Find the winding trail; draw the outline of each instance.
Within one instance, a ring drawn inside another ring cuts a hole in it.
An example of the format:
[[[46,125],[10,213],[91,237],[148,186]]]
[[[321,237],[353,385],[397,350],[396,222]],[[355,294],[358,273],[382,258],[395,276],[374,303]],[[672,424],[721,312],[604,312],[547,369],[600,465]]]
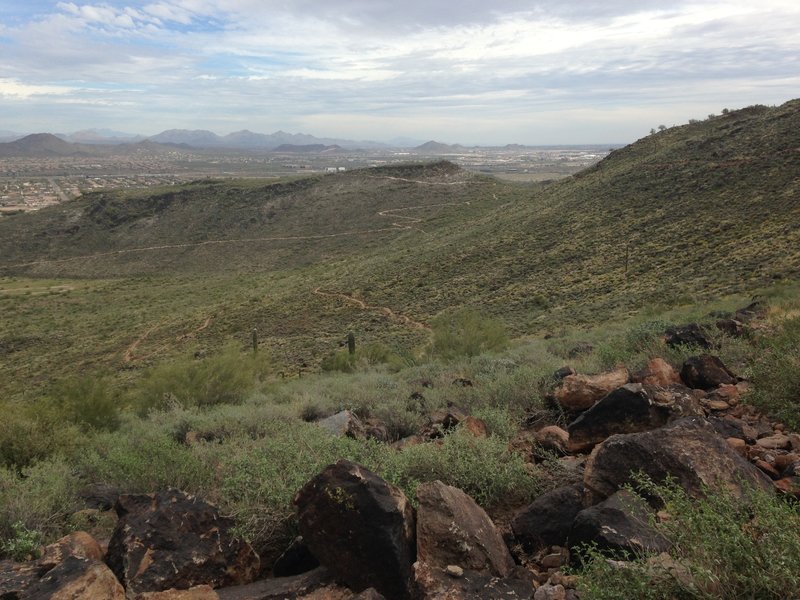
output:
[[[161,328],[170,324],[168,321],[161,321],[148,329],[131,344],[126,350],[123,356],[123,363],[130,363],[136,360],[142,360],[150,357],[166,347],[162,346],[147,354],[142,356],[136,356],[135,353],[140,344],[146,340],[153,332]],[[180,335],[175,338],[176,342],[182,342],[194,336],[209,327],[213,319],[213,315],[207,317],[200,326],[186,333]]]
[[[398,313],[388,307],[383,306],[371,305],[360,299],[346,293],[330,291],[325,291],[318,287],[312,293],[321,297],[330,298],[341,299],[353,304],[363,310],[378,311],[388,318],[397,321],[414,329],[431,331],[431,327],[427,324],[416,320],[406,315]]]

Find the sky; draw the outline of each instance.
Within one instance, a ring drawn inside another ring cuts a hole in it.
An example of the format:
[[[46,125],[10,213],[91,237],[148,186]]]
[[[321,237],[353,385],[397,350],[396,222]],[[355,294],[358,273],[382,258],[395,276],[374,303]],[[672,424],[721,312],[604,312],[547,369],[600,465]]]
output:
[[[467,144],[550,144],[629,143],[662,124],[670,126],[723,111],[755,104],[777,105],[800,95],[800,3],[796,0],[607,0],[157,0],[153,2],[46,2],[39,0],[0,0],[0,131],[68,133],[93,127],[149,135],[168,129],[207,129],[219,134],[246,129],[264,134],[279,130],[350,139],[384,141],[399,137]]]

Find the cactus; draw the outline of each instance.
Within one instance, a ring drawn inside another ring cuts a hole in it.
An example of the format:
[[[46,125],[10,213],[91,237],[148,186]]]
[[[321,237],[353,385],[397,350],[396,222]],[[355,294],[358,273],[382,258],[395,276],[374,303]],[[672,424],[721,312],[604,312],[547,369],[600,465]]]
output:
[[[348,351],[350,355],[354,355],[355,353],[355,336],[353,332],[352,331],[348,333],[347,340]]]
[[[257,328],[253,328],[252,331],[252,340],[253,352],[257,354],[258,348],[258,332]]]

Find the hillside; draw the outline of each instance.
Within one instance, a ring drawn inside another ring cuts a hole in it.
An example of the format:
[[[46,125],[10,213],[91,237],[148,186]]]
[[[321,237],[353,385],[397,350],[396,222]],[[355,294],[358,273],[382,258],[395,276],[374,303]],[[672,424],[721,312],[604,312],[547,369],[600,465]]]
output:
[[[0,330],[6,372],[42,379],[70,365],[118,369],[132,366],[123,358],[133,345],[136,367],[199,348],[218,347],[228,338],[246,344],[252,327],[258,328],[279,364],[314,368],[350,329],[364,339],[411,351],[427,341],[427,333],[403,320],[426,323],[447,308],[467,306],[501,318],[515,335],[551,333],[566,325],[587,324],[633,314],[649,306],[694,303],[799,277],[800,269],[800,101],[773,108],[751,108],[655,134],[613,153],[592,169],[544,188],[523,188],[467,173],[448,163],[379,168],[279,182],[199,182],[176,191],[90,194],[76,201],[0,221],[0,272],[12,288],[32,291],[24,298],[4,296],[4,322]],[[72,291],[56,294],[49,286],[68,286]]]
[[[14,141],[0,144],[0,157],[30,157],[79,156],[90,156],[102,154],[102,150],[87,144],[74,144],[61,139],[51,134],[41,133],[29,135]]]

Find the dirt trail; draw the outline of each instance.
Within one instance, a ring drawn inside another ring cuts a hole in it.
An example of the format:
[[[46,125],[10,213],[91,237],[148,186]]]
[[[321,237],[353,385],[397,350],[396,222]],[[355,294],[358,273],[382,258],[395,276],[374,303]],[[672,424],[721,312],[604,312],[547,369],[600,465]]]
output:
[[[406,315],[398,313],[388,307],[382,306],[371,305],[355,297],[341,292],[325,291],[318,287],[312,292],[316,295],[327,298],[334,298],[341,299],[356,305],[363,310],[367,310],[378,311],[388,318],[392,320],[398,321],[414,329],[425,330],[430,330],[431,328],[428,324],[418,321]]]
[[[140,344],[143,342],[155,331],[170,324],[165,320],[154,325],[147,330],[132,343],[126,350],[123,356],[123,363],[129,363],[138,360],[142,360],[148,358],[167,346],[162,346],[153,351],[148,354],[141,356],[135,356],[135,353]],[[195,329],[175,337],[176,342],[182,342],[192,337],[209,327],[213,319],[213,315],[207,317],[201,325]]]

